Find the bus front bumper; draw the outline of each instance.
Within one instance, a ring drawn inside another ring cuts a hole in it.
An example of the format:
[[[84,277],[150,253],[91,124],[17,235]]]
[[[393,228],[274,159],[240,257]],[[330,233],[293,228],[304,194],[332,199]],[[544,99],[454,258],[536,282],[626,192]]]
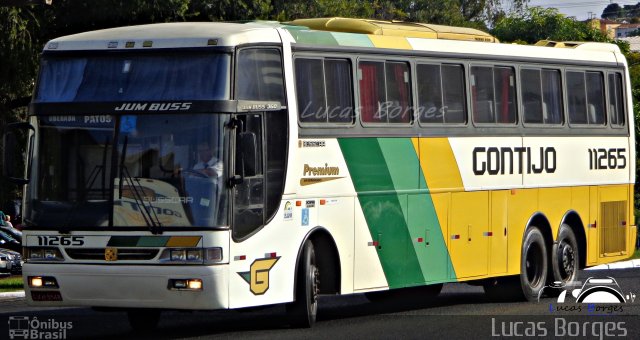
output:
[[[79,306],[129,308],[151,308],[207,310],[228,308],[228,265],[205,266],[103,265],[57,264],[35,264],[25,263],[23,269],[25,296],[28,304],[42,306]],[[29,277],[55,278],[58,287],[36,288],[29,287]],[[176,289],[173,284],[174,280],[201,280],[202,284],[199,290]]]

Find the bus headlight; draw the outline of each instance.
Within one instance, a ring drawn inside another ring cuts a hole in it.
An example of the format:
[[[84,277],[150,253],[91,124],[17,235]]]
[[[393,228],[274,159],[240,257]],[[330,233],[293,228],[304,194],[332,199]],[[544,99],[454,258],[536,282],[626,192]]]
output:
[[[210,248],[188,248],[164,249],[159,259],[161,263],[168,263],[203,264],[213,264],[222,261],[222,248],[218,247],[212,247]]]
[[[59,249],[57,248],[35,247],[25,247],[25,261],[41,262],[52,261],[65,261]]]

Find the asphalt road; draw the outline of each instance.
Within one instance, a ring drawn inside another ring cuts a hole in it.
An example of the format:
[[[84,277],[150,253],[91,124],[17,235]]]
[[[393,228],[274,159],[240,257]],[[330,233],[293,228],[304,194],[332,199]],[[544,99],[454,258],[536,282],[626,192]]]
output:
[[[411,338],[482,339],[500,336],[507,338],[522,335],[526,336],[614,338],[619,337],[640,339],[640,268],[633,269],[586,271],[580,273],[581,280],[591,277],[604,278],[608,276],[614,277],[625,294],[634,293],[638,296],[635,301],[617,305],[599,304],[590,307],[585,304],[558,304],[554,298],[545,298],[540,303],[518,302],[503,303],[488,301],[480,287],[463,284],[447,284],[438,298],[428,301],[405,299],[372,303],[362,294],[321,298],[317,324],[311,329],[291,329],[287,326],[283,307],[279,306],[247,311],[181,312],[167,312],[162,315],[158,331],[147,338],[186,339],[216,338],[287,339],[313,338],[318,339],[354,338],[381,339]],[[46,329],[38,336],[55,336],[59,338],[104,339],[124,338],[133,339],[142,338],[130,331],[125,312],[98,312],[84,308],[36,308],[27,306],[23,299],[0,300],[0,338],[9,338],[9,317],[27,316],[32,323],[36,317],[41,328],[67,327],[67,331],[54,331]]]

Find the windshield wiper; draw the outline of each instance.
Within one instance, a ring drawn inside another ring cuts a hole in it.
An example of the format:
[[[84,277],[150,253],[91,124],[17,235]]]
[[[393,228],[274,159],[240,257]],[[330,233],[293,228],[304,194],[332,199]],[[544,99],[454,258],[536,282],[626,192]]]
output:
[[[139,178],[133,178],[130,174],[125,164],[125,160],[128,142],[128,136],[125,135],[124,140],[123,147],[121,155],[119,173],[119,196],[122,200],[123,186],[125,179],[128,183],[129,191],[137,206],[145,222],[152,234],[161,234],[161,224],[157,216],[156,211],[150,201],[147,201],[148,206],[144,204],[145,201],[142,195],[144,191],[139,182]]]

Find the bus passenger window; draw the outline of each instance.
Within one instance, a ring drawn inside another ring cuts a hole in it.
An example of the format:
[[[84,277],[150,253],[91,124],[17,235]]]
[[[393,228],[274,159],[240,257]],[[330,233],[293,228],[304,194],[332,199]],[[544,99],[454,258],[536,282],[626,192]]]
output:
[[[390,123],[411,123],[411,110],[410,106],[411,102],[410,95],[411,90],[410,86],[409,71],[409,67],[407,63],[387,63],[386,64],[386,81],[387,103],[386,101],[388,121]]]
[[[334,59],[326,59],[324,63],[328,121],[332,123],[352,123],[354,118],[352,87],[351,66],[348,60]]]
[[[497,123],[508,124],[512,124],[516,123],[516,110],[515,87],[515,77],[513,68],[507,67],[494,67],[494,83],[495,103],[496,107],[495,111]]]
[[[365,61],[359,63],[358,71],[360,91],[360,114],[364,123],[411,123],[411,103],[410,90],[409,67],[407,63],[391,62],[381,62]]]
[[[569,122],[572,124],[588,124],[587,115],[586,94],[585,85],[584,72],[566,71],[567,86],[569,117]]]
[[[443,118],[442,92],[441,69],[440,65],[421,64],[417,66],[418,105],[419,122],[424,123],[443,123]]]
[[[552,69],[542,69],[542,86],[543,100],[542,113],[544,121],[544,124],[563,124],[563,109],[562,88],[560,71]]]
[[[608,77],[609,99],[609,110],[610,120],[611,125],[616,126],[625,126],[625,114],[623,98],[623,94],[622,77],[620,73],[609,73]]]
[[[536,69],[521,69],[521,81],[522,103],[524,122],[527,123],[539,124],[543,123],[543,116],[542,93],[541,79],[540,70]]]
[[[384,64],[381,62],[372,62],[366,61],[359,63],[359,76],[360,98],[360,113],[362,121],[366,123],[381,123],[387,121],[386,110],[381,106],[386,100],[384,79]]]
[[[296,58],[295,62],[296,80],[296,88],[299,119],[301,123],[352,123],[354,117],[351,74],[351,69],[349,61],[345,59],[326,59]]]
[[[523,68],[520,73],[521,80],[522,106],[524,122],[530,124],[544,124],[553,125],[562,124],[563,120],[562,115],[563,111],[563,107],[560,71],[553,69],[525,69]]]
[[[320,59],[309,59],[299,58],[295,60],[296,84],[297,100],[299,116],[301,122],[326,122],[327,116],[325,98],[325,87],[323,75],[323,61]]]
[[[467,112],[465,88],[464,69],[462,65],[444,64],[442,67],[443,105],[444,123],[466,123],[467,119]]]
[[[473,112],[473,118],[475,123],[495,123],[494,104],[494,91],[492,67],[471,67],[471,80]]]
[[[605,98],[604,93],[604,80],[601,72],[586,72],[587,105],[588,111],[588,120],[589,124],[603,125],[605,122],[605,106],[604,102]]]

